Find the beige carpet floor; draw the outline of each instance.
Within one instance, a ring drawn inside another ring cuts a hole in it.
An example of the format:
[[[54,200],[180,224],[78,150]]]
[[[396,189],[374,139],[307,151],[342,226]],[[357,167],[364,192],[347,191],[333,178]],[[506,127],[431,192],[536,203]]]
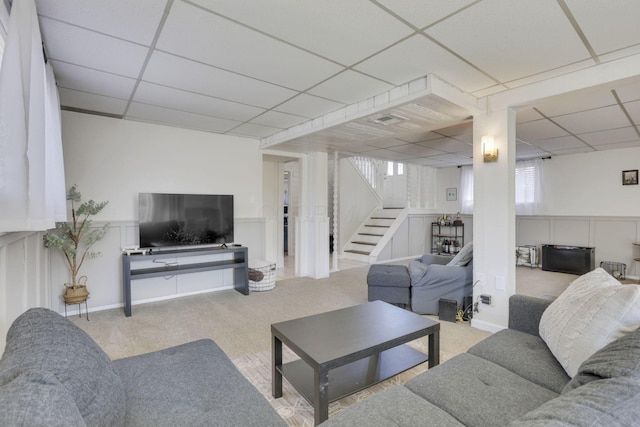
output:
[[[275,289],[264,292],[255,292],[246,297],[233,289],[133,306],[133,317],[126,318],[121,309],[92,312],[89,321],[76,317],[70,318],[94,339],[112,359],[116,359],[156,350],[202,338],[212,338],[226,353],[239,369],[270,402],[290,426],[313,426],[313,409],[285,380],[282,399],[273,399],[271,395],[270,346],[271,341],[270,324],[367,302],[366,276],[368,267],[359,267],[332,273],[329,278],[319,280],[300,278],[277,281]],[[557,296],[576,276],[517,267],[517,292],[535,296]],[[441,363],[462,352],[489,335],[489,333],[473,328],[467,323],[441,322]],[[377,385],[331,404],[330,415],[371,394],[393,385],[403,383],[427,367],[420,366]],[[426,337],[409,344],[426,352]],[[285,356],[290,359],[295,356],[285,348]]]

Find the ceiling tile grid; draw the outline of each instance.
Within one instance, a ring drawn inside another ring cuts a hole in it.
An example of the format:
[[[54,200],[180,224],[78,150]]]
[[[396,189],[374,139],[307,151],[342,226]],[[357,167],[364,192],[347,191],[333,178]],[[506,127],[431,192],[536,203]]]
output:
[[[369,117],[328,129],[326,123],[349,111],[377,102],[379,95],[402,89],[405,84],[433,75],[462,93],[482,97],[640,53],[640,3],[627,0],[590,1],[568,0],[515,1],[511,0],[288,0],[150,0],[94,2],[83,0],[36,0],[45,50],[57,77],[62,108],[260,139],[280,134],[297,136],[269,149],[343,151],[432,165],[470,164],[472,139],[470,113],[461,114],[440,101],[421,109],[392,110],[402,117],[393,130],[381,124],[371,125]],[[612,85],[539,101],[517,111],[517,158],[524,158],[638,146],[640,119],[640,76]],[[447,122],[441,117],[454,111],[457,118]],[[304,135],[290,131],[297,126]]]

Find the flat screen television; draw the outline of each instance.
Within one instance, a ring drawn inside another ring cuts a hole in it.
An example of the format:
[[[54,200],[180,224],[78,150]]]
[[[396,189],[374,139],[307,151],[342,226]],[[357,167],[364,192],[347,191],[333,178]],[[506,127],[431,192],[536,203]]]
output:
[[[179,194],[149,193],[139,193],[139,228],[140,248],[171,247],[226,244],[234,241],[234,206],[233,195]]]

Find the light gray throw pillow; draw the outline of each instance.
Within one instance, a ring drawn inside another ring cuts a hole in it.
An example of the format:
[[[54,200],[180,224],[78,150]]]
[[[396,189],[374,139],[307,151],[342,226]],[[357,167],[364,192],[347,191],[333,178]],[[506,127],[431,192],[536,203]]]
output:
[[[450,266],[466,266],[470,262],[473,257],[473,242],[471,241],[466,244],[463,247],[460,251],[447,265]]]

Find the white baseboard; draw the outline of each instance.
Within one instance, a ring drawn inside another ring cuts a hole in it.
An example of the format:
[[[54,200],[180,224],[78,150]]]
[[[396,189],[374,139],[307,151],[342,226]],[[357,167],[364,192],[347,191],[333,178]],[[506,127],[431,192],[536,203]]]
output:
[[[472,318],[471,322],[471,326],[475,328],[493,333],[495,333],[507,328],[502,326],[495,324],[475,319]]]
[[[132,306],[142,304],[167,300],[188,296],[234,289],[234,286],[230,285],[221,287],[203,290],[183,293],[151,298],[140,300],[132,301]],[[95,312],[124,307],[124,303],[117,303],[119,304],[114,304],[95,307],[88,306],[90,313]],[[80,314],[78,308],[69,309],[69,307],[77,307],[77,305],[68,305],[67,312],[67,317]],[[82,305],[82,311],[84,314],[84,302]],[[58,314],[64,315],[64,311]]]

